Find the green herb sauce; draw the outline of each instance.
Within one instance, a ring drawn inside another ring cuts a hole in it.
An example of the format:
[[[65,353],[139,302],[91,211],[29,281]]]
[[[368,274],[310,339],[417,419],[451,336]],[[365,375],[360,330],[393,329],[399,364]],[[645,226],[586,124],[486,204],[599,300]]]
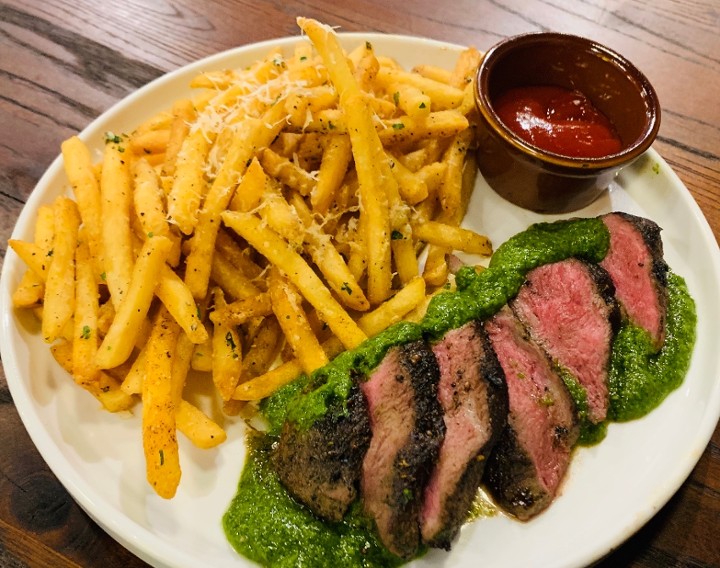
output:
[[[434,339],[471,320],[489,318],[516,294],[529,271],[538,266],[574,256],[594,262],[603,260],[609,245],[609,233],[600,219],[576,219],[535,225],[513,237],[496,250],[487,269],[479,273],[467,266],[456,275],[457,291],[441,293],[434,297],[423,320],[418,324],[403,322],[395,325],[353,350],[344,352],[326,366],[309,376],[303,375],[264,401],[260,407],[269,424],[269,434],[251,437],[247,462],[240,480],[237,494],[223,518],[223,524],[228,540],[243,555],[266,566],[341,567],[391,567],[403,562],[384,549],[375,535],[370,523],[356,506],[341,523],[322,522],[293,500],[283,488],[269,463],[269,451],[285,420],[292,420],[304,429],[329,412],[343,413],[354,374],[365,375],[378,364],[390,347],[420,338]],[[659,353],[653,353],[648,334],[633,326],[624,323],[613,345],[610,379],[610,419],[621,421],[640,417],[654,408],[682,382],[688,367],[695,339],[695,307],[682,278],[671,273],[669,277],[669,299],[666,342]],[[592,425],[587,419],[587,404],[584,390],[568,372],[560,371],[576,403],[581,424],[580,444],[595,444],[605,437],[606,424]],[[483,513],[478,508],[470,518]]]
[[[373,531],[368,520],[358,513],[356,506],[341,523],[323,522],[291,498],[283,488],[269,461],[272,436],[254,435],[248,438],[248,459],[240,480],[240,488],[223,518],[223,526],[228,540],[238,552],[261,565],[276,568],[291,568],[306,567],[321,568],[390,567],[398,566],[403,562],[383,547]]]

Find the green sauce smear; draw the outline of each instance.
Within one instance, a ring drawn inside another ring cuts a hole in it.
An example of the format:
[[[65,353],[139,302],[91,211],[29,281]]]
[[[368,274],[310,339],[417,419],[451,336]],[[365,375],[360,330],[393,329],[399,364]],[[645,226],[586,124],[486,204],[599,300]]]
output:
[[[529,271],[538,266],[575,256],[592,262],[603,260],[609,246],[609,235],[602,220],[591,218],[537,224],[511,238],[496,250],[487,269],[479,273],[470,267],[463,268],[456,276],[457,291],[440,293],[433,298],[421,323],[400,322],[365,342],[356,349],[342,353],[326,366],[309,375],[303,375],[262,402],[261,409],[269,424],[268,434],[250,436],[248,458],[240,480],[237,493],[223,518],[223,526],[229,542],[241,554],[265,566],[282,567],[395,567],[404,562],[382,547],[370,522],[356,505],[341,523],[321,522],[286,493],[269,462],[269,452],[285,420],[291,420],[304,429],[328,413],[344,413],[354,374],[366,374],[376,366],[390,347],[420,338],[435,339],[473,319],[487,319],[514,297]],[[610,420],[623,421],[638,418],[651,411],[681,383],[688,369],[695,339],[696,311],[682,277],[668,273],[668,293],[667,338],[661,350],[654,353],[647,333],[628,323],[624,323],[613,344],[610,378]],[[584,390],[570,373],[560,371],[576,403],[581,424],[580,445],[598,444],[605,436],[608,423],[593,425],[587,419],[587,404]],[[480,507],[470,517],[476,518],[484,508]]]

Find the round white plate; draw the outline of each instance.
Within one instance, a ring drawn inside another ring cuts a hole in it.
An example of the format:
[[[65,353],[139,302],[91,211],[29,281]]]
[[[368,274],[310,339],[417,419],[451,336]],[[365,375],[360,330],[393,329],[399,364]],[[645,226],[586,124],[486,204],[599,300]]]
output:
[[[673,495],[693,468],[707,444],[720,415],[720,350],[716,349],[720,328],[720,253],[711,231],[695,202],[674,173],[654,151],[650,151],[623,174],[604,197],[577,215],[593,216],[610,210],[623,210],[651,218],[662,226],[666,257],[674,271],[685,277],[698,306],[698,339],[687,380],[645,419],[610,426],[607,439],[597,446],[578,450],[560,496],[546,512],[526,525],[500,516],[480,519],[464,527],[451,552],[433,551],[414,565],[521,567],[586,566],[612,550],[639,528]],[[75,499],[114,538],[151,565],[195,568],[202,566],[238,568],[250,564],[234,552],[224,538],[220,519],[234,494],[244,460],[243,428],[240,423],[228,423],[229,440],[217,450],[198,450],[181,438],[182,481],[176,497],[168,502],[157,497],[146,483],[138,414],[113,415],[101,410],[97,402],[56,365],[32,321],[13,310],[10,296],[25,269],[15,255],[8,250],[0,283],[2,360],[11,392],[24,424],[46,462]],[[131,95],[93,122],[80,136],[99,152],[104,131],[125,132],[189,92],[188,81],[200,71],[244,66],[265,55],[272,46],[292,47],[299,39],[290,38],[234,49],[201,61],[164,76]],[[517,208],[497,197],[480,178],[465,223],[490,236],[496,245],[536,220],[550,220]],[[417,38],[371,34],[344,34],[341,39],[349,49],[368,39],[380,54],[393,56],[406,67],[421,63],[451,67],[460,47]],[[39,182],[19,218],[12,237],[31,240],[36,210],[67,189],[59,157]]]

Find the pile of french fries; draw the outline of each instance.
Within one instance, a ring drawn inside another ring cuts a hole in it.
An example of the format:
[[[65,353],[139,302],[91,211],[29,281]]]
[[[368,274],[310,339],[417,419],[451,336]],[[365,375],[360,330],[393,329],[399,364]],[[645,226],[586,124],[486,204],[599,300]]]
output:
[[[299,376],[321,367],[342,350],[352,348],[403,318],[419,318],[431,294],[448,282],[448,254],[457,251],[489,256],[492,247],[486,237],[460,227],[475,180],[472,76],[481,56],[474,48],[461,53],[453,70],[421,65],[408,71],[366,42],[345,53],[331,28],[313,20],[297,19],[306,37],[288,55],[276,49],[248,68],[200,74],[191,83],[194,95],[142,123],[130,135],[106,133],[103,156],[94,159],[84,142],[73,136],[61,145],[70,192],[39,208],[33,241],[10,240],[10,245],[28,267],[13,296],[15,307],[34,311],[56,360],[111,413],[142,403],[142,435],[149,483],[162,498],[174,496],[181,476],[177,430],[203,449],[214,447],[227,438],[221,423]],[[189,383],[211,378],[224,412],[212,418],[183,397]]]

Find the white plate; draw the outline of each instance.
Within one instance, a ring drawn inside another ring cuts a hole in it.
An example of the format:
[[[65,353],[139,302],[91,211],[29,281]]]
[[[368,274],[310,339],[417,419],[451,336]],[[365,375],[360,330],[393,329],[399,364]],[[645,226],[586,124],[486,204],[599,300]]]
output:
[[[716,339],[720,334],[720,255],[710,228],[685,187],[656,152],[652,151],[620,176],[607,195],[580,214],[589,216],[612,210],[623,210],[652,218],[662,226],[667,260],[675,271],[685,277],[698,306],[698,339],[689,374],[683,384],[646,418],[631,423],[611,425],[606,440],[597,447],[578,450],[561,495],[547,512],[525,525],[500,516],[482,519],[465,526],[451,553],[433,551],[415,565],[432,565],[513,567],[542,566],[584,566],[606,554],[643,525],[671,497],[696,464],[708,442],[720,414],[720,355]],[[146,484],[138,414],[119,416],[102,411],[92,397],[78,388],[54,362],[36,330],[12,309],[11,294],[24,269],[17,257],[8,250],[0,282],[2,360],[15,404],[27,429],[46,462],[75,499],[103,528],[128,549],[155,566],[235,568],[248,564],[226,544],[220,520],[234,493],[244,460],[243,430],[240,423],[228,426],[229,441],[213,451],[197,450],[181,439],[182,481],[176,497],[170,501],[160,500]],[[297,37],[238,48],[190,65],[149,84],[101,116],[80,135],[98,151],[105,131],[125,132],[188,92],[188,80],[202,70],[244,66],[264,55],[272,46],[293,46]],[[540,217],[505,203],[479,179],[466,223],[490,235],[496,245]],[[392,55],[407,67],[421,62],[451,67],[459,47],[422,39],[396,36],[345,34],[343,40],[349,48],[368,38],[380,54]],[[13,238],[31,239],[36,209],[65,190],[66,182],[59,157],[39,182],[19,217]]]

